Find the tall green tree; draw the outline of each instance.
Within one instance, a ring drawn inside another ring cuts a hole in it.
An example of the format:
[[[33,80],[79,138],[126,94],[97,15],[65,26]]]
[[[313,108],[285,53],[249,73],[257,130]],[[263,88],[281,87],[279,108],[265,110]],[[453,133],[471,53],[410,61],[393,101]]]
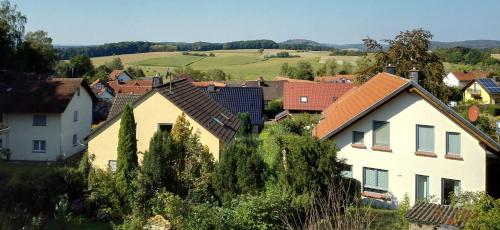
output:
[[[117,57],[113,58],[110,62],[105,63],[106,67],[110,69],[111,70],[122,70],[124,68],[121,60],[119,57]]]
[[[246,113],[238,113],[238,118],[240,119],[241,123],[240,128],[238,131],[239,135],[247,135],[251,134],[252,130],[252,127],[250,115],[248,112],[244,112]]]
[[[56,52],[52,44],[52,39],[48,36],[47,32],[39,30],[34,32],[28,32],[25,36],[25,40],[18,46],[16,56],[16,60],[13,64],[17,70],[28,72],[43,73],[50,73],[52,72],[56,62]]]
[[[420,84],[426,89],[439,98],[446,99],[450,93],[443,83],[444,71],[443,65],[436,54],[429,51],[432,35],[430,32],[422,29],[413,29],[415,30],[401,32],[393,39],[388,39],[382,40],[388,44],[387,50],[379,43],[373,39],[369,38],[364,39],[363,41],[369,52],[374,54],[374,63],[367,68],[359,70],[357,81],[360,83],[364,83],[377,73],[383,71],[386,65],[391,64],[396,67],[396,75],[403,77],[408,77],[409,71],[414,68],[419,69]]]
[[[175,186],[176,183],[175,178],[175,171],[173,162],[175,162],[174,147],[169,134],[166,132],[157,131],[150,140],[149,149],[144,155],[141,167],[141,171],[145,182],[151,190],[157,190],[166,186]],[[172,187],[168,190],[172,192]]]
[[[138,166],[137,148],[136,135],[136,125],[134,117],[133,110],[130,104],[127,104],[124,108],[122,113],[119,132],[119,136],[117,152],[116,182],[119,191],[124,195],[129,194],[129,187],[136,173],[136,170]]]
[[[8,30],[7,31],[7,36],[13,41],[15,45],[20,44],[22,41],[23,36],[25,32],[25,25],[27,21],[26,16],[17,10],[17,5],[12,5],[8,0],[0,1],[0,21],[7,25]]]
[[[92,76],[94,71],[94,67],[89,57],[84,55],[77,55],[70,59],[69,63],[70,65],[71,71],[71,75],[67,76],[70,77],[75,77]]]
[[[320,66],[316,73],[317,76],[332,76],[336,74],[337,72],[338,65],[336,60],[334,59],[329,59],[326,63]]]

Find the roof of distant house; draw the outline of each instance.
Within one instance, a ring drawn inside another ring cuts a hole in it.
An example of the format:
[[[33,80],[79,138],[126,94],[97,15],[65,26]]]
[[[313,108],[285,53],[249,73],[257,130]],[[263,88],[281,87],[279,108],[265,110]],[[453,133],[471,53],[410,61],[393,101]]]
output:
[[[115,94],[123,93],[136,94],[144,94],[150,91],[151,91],[153,82],[152,79],[145,80],[141,80],[137,79],[135,80],[131,80],[124,82],[112,81],[108,81],[108,85],[112,88]]]
[[[206,87],[200,87],[200,89],[206,93],[212,98],[222,105],[235,114],[246,112],[248,112],[250,116],[252,125],[259,125],[262,123],[263,103],[263,92],[262,88],[258,87],[227,87],[217,88],[213,91],[209,91]]]
[[[352,84],[340,83],[318,83],[288,82],[284,82],[284,99],[283,106],[285,110],[296,111],[322,111],[332,103],[354,87]]]
[[[482,79],[478,79],[474,80],[477,81],[488,93],[492,95],[495,94],[500,94],[500,87],[496,84],[494,80],[490,78],[480,78]]]
[[[96,80],[90,84],[90,87],[94,94],[98,96],[104,94],[102,93],[108,92],[113,95],[113,89],[110,89],[108,84],[107,83],[102,81],[99,79]]]
[[[449,205],[443,205],[432,203],[422,202],[418,202],[406,213],[405,217],[411,222],[422,224],[435,225],[446,225],[458,227],[463,228],[468,220],[471,216],[471,211],[467,209],[454,207]]]
[[[198,87],[206,87],[210,85],[212,85],[216,87],[226,87],[226,84],[224,82],[210,81],[203,81],[199,82],[192,82],[192,84]]]
[[[114,70],[108,75],[108,79],[109,81],[113,81],[117,80],[118,76],[119,76],[123,73],[125,73],[132,78],[132,75],[125,70]]]
[[[313,134],[322,139],[329,138],[346,128],[369,113],[397,95],[411,89],[443,113],[478,139],[496,152],[500,152],[500,145],[450,108],[419,85],[407,79],[384,72],[376,75],[362,85],[350,91],[326,108],[322,113],[322,118],[315,128]]]
[[[287,77],[279,76],[277,76],[273,79],[276,81],[282,81],[295,82],[299,82],[310,83],[314,81],[305,80],[301,79],[295,79]]]
[[[246,82],[242,84],[242,86],[247,87],[261,87],[263,90],[263,96],[265,101],[268,101],[276,99],[283,97],[283,89],[284,81],[277,81],[257,80],[253,80],[251,81],[246,81]]]
[[[93,138],[103,129],[111,124],[120,117],[125,104],[130,103],[134,107],[140,104],[140,103],[156,93],[158,93],[182,110],[185,114],[193,119],[225,143],[232,141],[238,130],[240,125],[240,121],[235,115],[220,104],[193,85],[188,81],[183,79],[171,82],[155,88],[146,94],[141,96],[135,96],[118,95],[115,99],[112,110],[113,115],[109,116],[107,120],[90,134],[89,138]]]
[[[338,74],[334,76],[319,76],[314,78],[314,81],[317,82],[337,82],[343,80],[343,79],[351,81],[351,82],[355,80],[356,75],[346,74]]]
[[[460,81],[471,81],[477,78],[483,78],[488,76],[490,72],[475,70],[473,71],[466,72],[462,72],[456,71],[451,73]]]
[[[109,119],[121,113],[126,104],[131,104],[141,97],[143,95],[135,94],[126,94],[120,93],[122,94],[117,94],[114,98],[110,109],[108,114],[108,118],[106,119]]]
[[[36,75],[29,75],[29,74],[0,71],[0,113],[4,112],[19,113],[62,113],[77,92],[81,87],[85,89],[94,101],[97,99],[87,84],[80,78],[37,78]]]

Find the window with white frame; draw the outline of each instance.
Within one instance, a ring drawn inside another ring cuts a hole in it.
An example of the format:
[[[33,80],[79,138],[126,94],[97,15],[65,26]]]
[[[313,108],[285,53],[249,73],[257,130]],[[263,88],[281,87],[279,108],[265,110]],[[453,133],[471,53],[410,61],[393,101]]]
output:
[[[45,153],[46,151],[46,141],[44,140],[33,140],[33,150],[31,150],[35,153]]]
[[[111,171],[114,172],[116,171],[117,161],[115,160],[109,160],[108,162],[108,166]]]
[[[303,103],[307,103],[308,101],[308,97],[306,96],[301,96],[300,98],[300,102]]]
[[[452,132],[447,132],[446,135],[446,154],[456,155],[460,155],[461,149],[460,133]]]
[[[78,142],[77,134],[74,134],[72,138],[72,143],[73,147],[77,146]]]
[[[73,121],[76,122],[78,121],[78,111],[75,110],[73,116]]]
[[[386,170],[370,168],[363,167],[363,191],[367,191],[374,192],[384,193],[388,191],[388,171]]]
[[[47,122],[47,116],[45,115],[33,115],[33,126],[46,126]]]
[[[374,121],[373,124],[373,145],[378,146],[380,146],[389,147],[390,141],[390,126],[389,122],[383,121]]]
[[[429,191],[429,177],[424,175],[416,175],[416,197],[416,201],[425,201],[428,199]]]
[[[433,153],[434,151],[434,126],[422,125],[417,125],[416,127],[417,136],[416,145],[417,151],[425,152],[429,152]]]

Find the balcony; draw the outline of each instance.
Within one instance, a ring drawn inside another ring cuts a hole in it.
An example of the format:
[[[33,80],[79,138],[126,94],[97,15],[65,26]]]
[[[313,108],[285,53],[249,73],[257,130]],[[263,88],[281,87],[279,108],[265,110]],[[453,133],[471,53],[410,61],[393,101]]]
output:
[[[0,123],[0,134],[6,133],[10,130],[10,126],[9,128],[6,124],[3,123]]]
[[[480,97],[481,95],[481,90],[475,89],[467,89],[468,92],[474,97]]]

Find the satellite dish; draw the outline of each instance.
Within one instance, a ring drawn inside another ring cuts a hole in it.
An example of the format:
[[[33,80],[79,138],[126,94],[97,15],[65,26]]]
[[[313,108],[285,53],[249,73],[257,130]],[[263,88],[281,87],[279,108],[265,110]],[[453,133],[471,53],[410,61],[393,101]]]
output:
[[[468,111],[468,118],[470,122],[475,122],[477,121],[479,117],[480,111],[479,107],[476,105],[474,105],[470,107]]]

